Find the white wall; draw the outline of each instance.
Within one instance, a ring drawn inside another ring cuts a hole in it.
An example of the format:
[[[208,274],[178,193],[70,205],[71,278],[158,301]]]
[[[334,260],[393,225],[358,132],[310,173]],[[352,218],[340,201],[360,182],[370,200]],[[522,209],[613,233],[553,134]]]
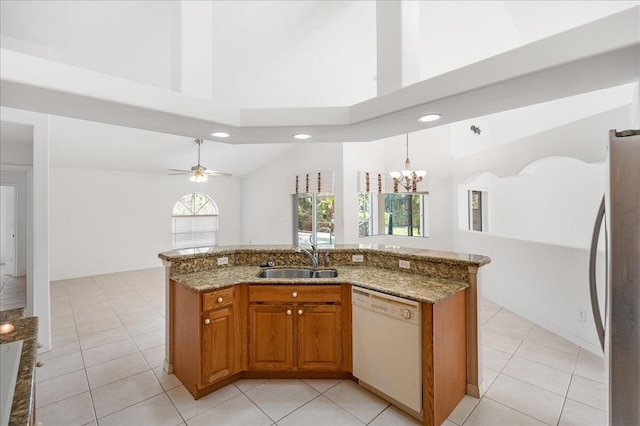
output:
[[[240,244],[242,226],[241,221],[242,203],[241,188],[241,180],[231,177],[212,177],[206,182],[201,184],[191,183],[186,175],[168,176],[165,183],[166,187],[164,196],[165,208],[162,217],[165,221],[163,227],[168,231],[169,237],[171,232],[171,224],[170,220],[171,212],[176,201],[184,195],[195,192],[200,192],[204,193],[213,199],[219,209],[219,222],[218,245],[231,245]]]
[[[461,230],[456,236],[455,251],[477,253],[489,256],[493,261],[481,269],[482,294],[510,310],[597,354],[601,353],[590,308],[588,278],[588,250],[527,241]],[[580,322],[580,311],[586,314],[586,322]]]
[[[48,351],[51,346],[49,274],[49,131],[49,123],[48,116],[25,111],[2,107],[0,114],[5,121],[32,128],[33,158],[32,167],[17,166],[13,169],[26,170],[27,176],[27,206],[26,210],[27,236],[26,262],[27,278],[27,315],[39,316],[39,341],[43,344],[42,351]]]
[[[411,247],[444,250],[452,250],[452,244],[454,204],[455,197],[451,190],[452,182],[453,159],[450,147],[450,126],[441,126],[410,134],[409,139],[409,153],[412,169],[417,170],[428,170],[429,206],[429,224],[430,232],[428,238],[393,236],[385,236],[381,239],[383,244]],[[405,134],[397,137],[386,139],[384,157],[385,164],[383,171],[403,170],[406,157]]]
[[[490,256],[493,262],[482,270],[483,295],[517,313],[596,353],[600,353],[591,314],[588,285],[588,249],[599,202],[604,191],[604,165],[609,130],[613,128],[628,128],[630,123],[630,106],[625,106],[539,133],[522,139],[461,158],[454,163],[454,184],[471,183],[484,172],[494,173],[482,175],[480,185],[489,189],[489,233],[464,231],[464,220],[460,229],[454,230],[454,247],[456,251],[482,254]],[[459,196],[457,206],[459,212],[467,211],[466,197]],[[586,314],[586,322],[580,322],[580,312]]]
[[[345,232],[340,230],[344,226],[342,222],[343,199],[342,178],[342,143],[324,143],[322,144],[302,144],[296,149],[289,151],[266,166],[245,177],[242,181],[241,191],[242,195],[242,244],[293,244],[292,204],[290,182],[291,177],[301,173],[331,171],[335,171],[335,189],[336,199],[335,203],[337,236]],[[337,243],[342,243],[336,238]]]
[[[568,247],[587,248],[590,243],[594,220],[605,186],[605,163],[588,164],[566,157],[547,157],[529,165],[522,173],[514,176],[497,177],[489,173],[482,175],[472,183],[488,191],[488,229],[491,234],[530,241],[536,241]],[[461,228],[466,229],[468,224],[466,206],[468,195],[464,184],[459,199],[459,212]]]
[[[383,236],[375,236],[359,238],[358,217],[359,208],[358,203],[358,172],[366,171],[373,172],[385,172],[385,140],[366,143],[343,143],[343,193],[344,197],[342,201],[344,207],[342,211],[343,221],[343,228],[337,230],[337,240],[347,244],[377,244],[383,242]]]
[[[50,47],[52,60],[168,89],[171,81],[171,49],[172,31],[171,18],[172,2],[166,1],[123,2],[105,1],[27,1],[2,1],[0,5],[0,20],[3,35]]]
[[[315,1],[266,2],[260,1],[231,1],[227,2],[213,2],[213,100],[228,106],[249,108],[262,107],[292,107],[349,105],[374,97],[376,93],[375,2],[343,1],[337,2]],[[229,19],[238,16],[242,19]]]
[[[240,222],[238,218],[239,206],[239,182],[234,178],[213,178],[203,184],[194,184],[184,176],[168,176],[159,174],[119,172],[63,168],[51,168],[51,278],[54,280],[160,266],[157,253],[171,249],[171,213],[174,203],[183,195],[193,192],[202,192],[213,198],[220,210],[220,244],[234,244],[238,241]]]
[[[0,156],[2,164],[22,165],[29,166],[33,165],[33,144],[31,143],[16,142],[9,140],[5,140],[4,137],[0,146]]]

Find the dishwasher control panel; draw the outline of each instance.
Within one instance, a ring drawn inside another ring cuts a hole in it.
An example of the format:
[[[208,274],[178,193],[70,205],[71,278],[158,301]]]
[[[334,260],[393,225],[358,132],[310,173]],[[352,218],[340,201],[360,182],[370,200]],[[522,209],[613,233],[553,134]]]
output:
[[[419,324],[420,322],[420,303],[418,302],[386,294],[365,289],[354,288],[352,290],[352,305],[364,308],[405,322]]]

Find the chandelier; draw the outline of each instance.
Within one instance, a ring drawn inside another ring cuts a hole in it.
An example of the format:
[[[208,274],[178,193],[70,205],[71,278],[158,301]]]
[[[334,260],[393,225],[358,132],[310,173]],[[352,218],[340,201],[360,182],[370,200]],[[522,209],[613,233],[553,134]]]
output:
[[[416,191],[416,184],[421,181],[425,178],[427,172],[424,170],[415,171],[411,170],[411,166],[409,158],[408,149],[408,133],[406,136],[406,149],[407,155],[404,170],[400,171],[390,172],[389,174],[393,179],[395,184],[402,186],[407,192],[412,191]]]

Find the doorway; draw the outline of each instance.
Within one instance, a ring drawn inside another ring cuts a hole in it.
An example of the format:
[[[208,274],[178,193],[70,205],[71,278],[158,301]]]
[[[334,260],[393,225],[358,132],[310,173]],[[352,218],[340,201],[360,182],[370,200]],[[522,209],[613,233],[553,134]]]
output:
[[[18,264],[25,259],[19,259],[18,240],[19,227],[17,222],[21,219],[18,213],[18,187],[10,185],[0,185],[0,311],[18,308],[26,308],[26,277],[23,272],[21,275],[18,270]]]
[[[3,282],[5,276],[16,276],[16,250],[16,238],[15,234],[16,230],[16,208],[17,198],[16,188],[12,186],[2,185],[0,187],[0,268]]]

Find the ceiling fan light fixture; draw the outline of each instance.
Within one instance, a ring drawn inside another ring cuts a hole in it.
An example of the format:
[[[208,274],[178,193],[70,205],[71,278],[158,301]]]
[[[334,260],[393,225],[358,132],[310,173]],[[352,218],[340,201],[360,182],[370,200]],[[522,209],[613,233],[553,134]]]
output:
[[[439,120],[441,117],[442,119],[442,115],[434,113],[430,113],[432,114],[427,114],[419,117],[418,120],[418,121],[423,123],[427,122],[431,122]]]
[[[226,132],[214,132],[210,133],[211,136],[221,138],[226,138],[230,136],[230,134]]]
[[[230,173],[221,172],[208,169],[200,164],[200,147],[204,141],[201,139],[196,139],[195,142],[198,146],[198,150],[197,165],[191,167],[190,170],[176,169],[168,169],[171,171],[177,173],[169,173],[172,175],[180,175],[184,174],[188,175],[191,182],[198,183],[202,183],[208,181],[209,176],[231,176]]]
[[[197,170],[193,172],[193,174],[189,177],[190,181],[197,183],[203,183],[207,181],[208,181],[208,176],[201,170]]]

